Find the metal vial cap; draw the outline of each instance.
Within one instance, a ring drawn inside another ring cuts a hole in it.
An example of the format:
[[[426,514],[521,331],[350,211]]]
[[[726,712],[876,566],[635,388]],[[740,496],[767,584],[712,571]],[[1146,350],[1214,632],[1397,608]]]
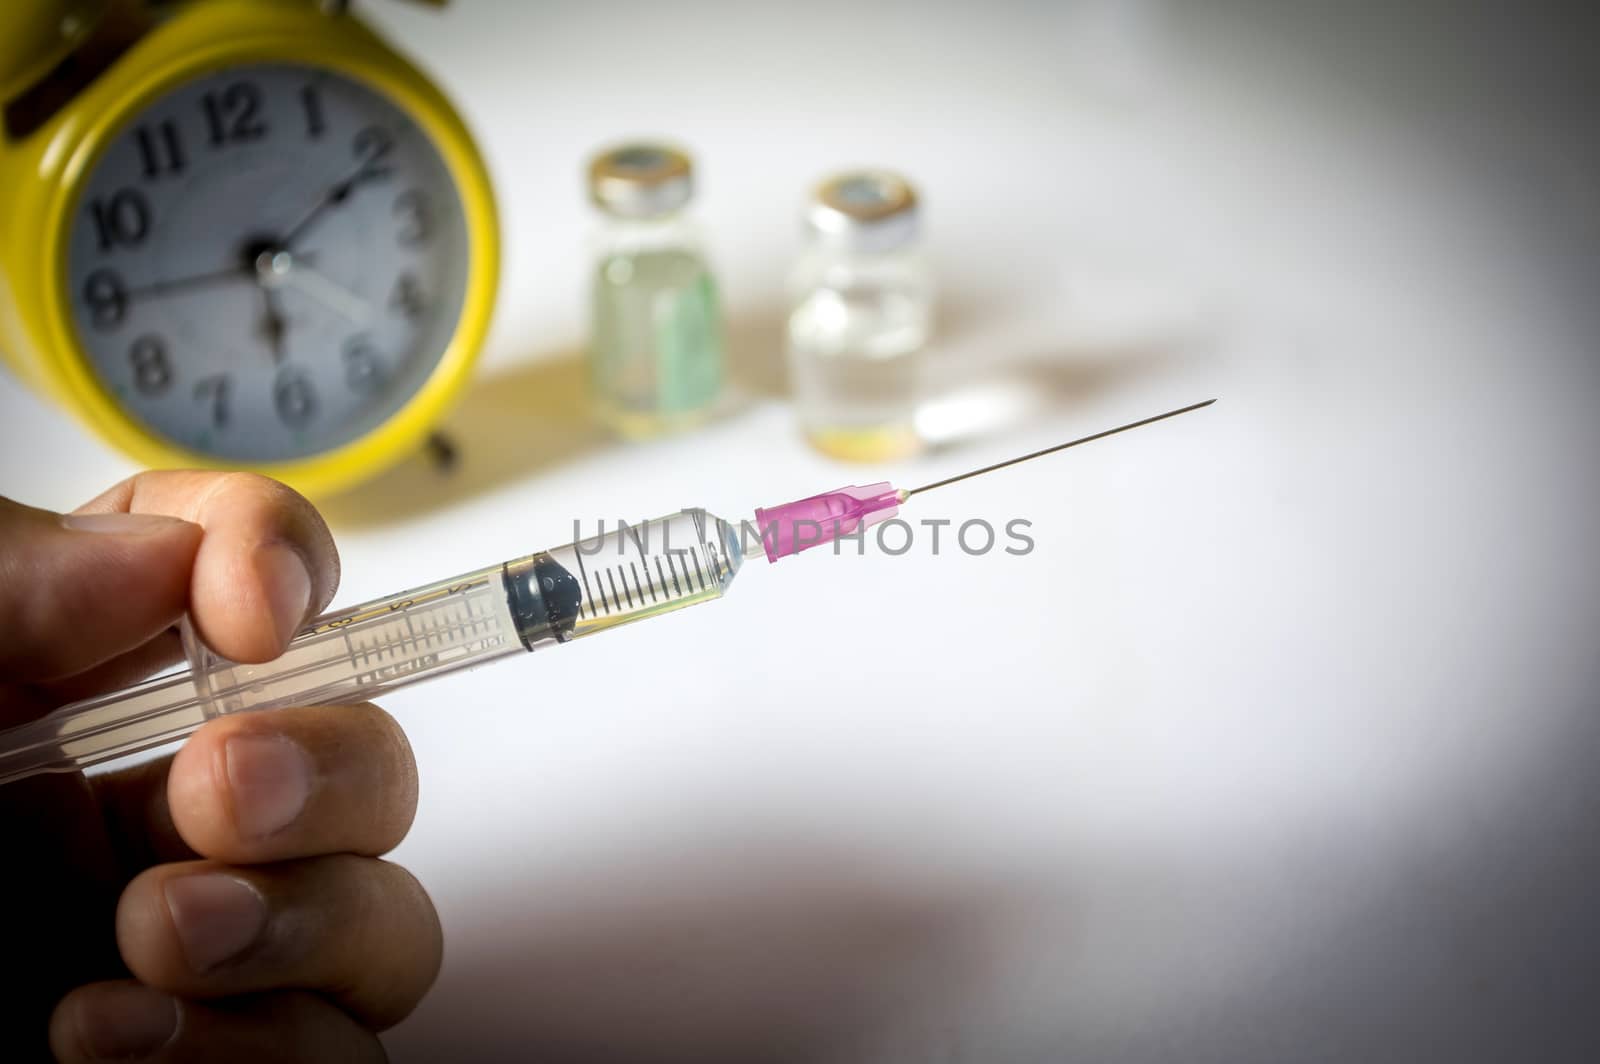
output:
[[[693,170],[691,158],[682,151],[656,143],[636,142],[617,146],[594,157],[587,170],[590,199],[604,211],[618,217],[642,219],[668,214],[685,206],[693,197]]]
[[[804,214],[805,228],[814,241],[846,250],[870,252],[885,252],[907,247],[918,234],[918,198],[914,188],[904,177],[889,171],[872,169],[844,172],[825,179],[815,190]]]

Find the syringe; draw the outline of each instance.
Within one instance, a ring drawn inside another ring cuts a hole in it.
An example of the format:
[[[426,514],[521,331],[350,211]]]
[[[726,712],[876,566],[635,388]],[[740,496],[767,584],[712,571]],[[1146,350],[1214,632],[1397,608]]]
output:
[[[364,702],[386,691],[518,653],[543,648],[722,597],[743,564],[742,529],[697,507],[515,559],[316,618],[297,633],[281,656],[264,664],[240,664],[218,657],[197,638],[186,622],[180,626],[187,665],[118,691],[65,706],[35,721],[0,732],[0,785],[42,773],[76,771],[182,739],[214,717],[238,711]],[[843,488],[756,512],[756,527],[769,562],[889,519],[914,494],[1207,406],[1213,399],[906,491],[883,484]]]

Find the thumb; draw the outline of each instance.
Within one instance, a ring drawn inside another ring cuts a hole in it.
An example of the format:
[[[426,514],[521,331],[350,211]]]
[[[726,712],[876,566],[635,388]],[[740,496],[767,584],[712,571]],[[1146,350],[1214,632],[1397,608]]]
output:
[[[0,680],[39,682],[70,676],[139,646],[178,621],[186,608],[191,573],[202,534],[200,526],[175,518],[144,514],[62,515],[0,499]]]

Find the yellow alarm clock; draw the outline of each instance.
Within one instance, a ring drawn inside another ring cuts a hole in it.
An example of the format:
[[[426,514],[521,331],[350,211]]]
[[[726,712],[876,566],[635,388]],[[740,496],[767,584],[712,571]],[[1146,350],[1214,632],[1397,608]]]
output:
[[[0,350],[22,377],[141,463],[256,469],[317,495],[347,486],[415,448],[459,391],[479,351],[495,297],[498,251],[494,201],[485,168],[461,119],[430,81],[341,5],[304,0],[201,0],[153,5],[137,0],[54,0],[16,5],[0,15],[0,82],[5,124],[0,133]]]

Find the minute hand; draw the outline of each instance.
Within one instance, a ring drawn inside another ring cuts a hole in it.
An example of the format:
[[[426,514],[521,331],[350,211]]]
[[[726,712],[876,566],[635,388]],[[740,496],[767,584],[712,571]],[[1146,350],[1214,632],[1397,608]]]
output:
[[[329,208],[343,203],[359,184],[387,175],[388,171],[377,164],[382,152],[364,158],[351,173],[331,186],[322,196],[282,237],[280,243],[285,248],[292,249],[295,242],[304,236]]]

